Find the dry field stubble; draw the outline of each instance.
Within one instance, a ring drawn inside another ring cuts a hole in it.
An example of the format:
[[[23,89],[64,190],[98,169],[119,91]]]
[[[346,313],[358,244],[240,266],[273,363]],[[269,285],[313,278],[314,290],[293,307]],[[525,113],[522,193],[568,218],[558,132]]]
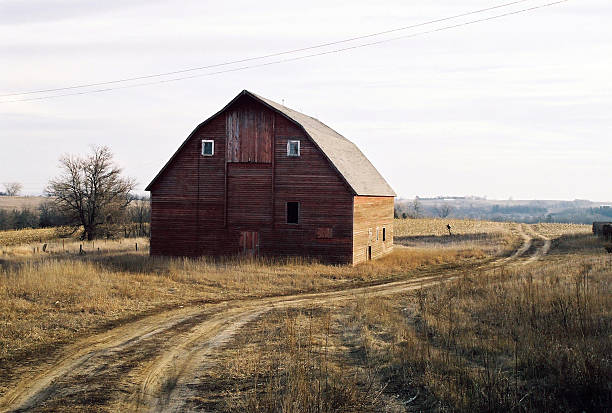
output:
[[[54,228],[43,228],[39,229],[29,229],[5,231],[0,231],[0,256],[13,250],[7,247],[14,246],[18,246],[22,248],[30,247],[30,244],[35,247],[46,241],[56,239],[58,238],[58,229]],[[31,253],[31,248],[28,249]]]
[[[517,224],[504,222],[482,221],[465,219],[443,218],[423,218],[421,219],[396,219],[394,227],[395,236],[444,236],[448,235],[447,225],[451,225],[452,233],[457,235],[478,234],[484,234],[507,233]]]
[[[394,227],[394,237],[396,244],[412,247],[417,247],[431,249],[478,249],[490,255],[502,255],[509,252],[521,242],[521,228],[520,224],[485,221],[481,221],[461,219],[424,218],[422,219],[396,219]],[[447,225],[451,226],[452,237],[448,232]]]
[[[17,209],[18,210],[26,208],[31,210],[35,210],[37,208],[43,203],[48,200],[48,198],[39,196],[0,196],[0,209],[11,210]]]

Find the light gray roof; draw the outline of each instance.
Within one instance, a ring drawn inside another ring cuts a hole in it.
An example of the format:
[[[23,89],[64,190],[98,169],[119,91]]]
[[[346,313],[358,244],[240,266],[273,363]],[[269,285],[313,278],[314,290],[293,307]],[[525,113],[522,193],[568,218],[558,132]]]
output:
[[[396,196],[394,191],[378,171],[356,145],[317,119],[288,108],[280,104],[245,90],[243,92],[261,101],[300,125],[327,157],[335,168],[344,178],[348,185],[352,188],[356,195],[373,196]]]

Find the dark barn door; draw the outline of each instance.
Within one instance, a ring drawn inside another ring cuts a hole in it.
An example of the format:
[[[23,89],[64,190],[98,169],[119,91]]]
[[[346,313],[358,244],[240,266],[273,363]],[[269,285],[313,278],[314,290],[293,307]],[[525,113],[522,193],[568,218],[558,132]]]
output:
[[[242,231],[240,234],[240,252],[245,255],[253,256],[257,256],[259,251],[259,233],[254,231]]]

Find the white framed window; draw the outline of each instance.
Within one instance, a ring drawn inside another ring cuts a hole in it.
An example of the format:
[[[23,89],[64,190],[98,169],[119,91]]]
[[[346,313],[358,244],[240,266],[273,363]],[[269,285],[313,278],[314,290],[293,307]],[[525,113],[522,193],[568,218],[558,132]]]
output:
[[[213,156],[214,154],[214,141],[212,140],[202,140],[202,155],[205,156]]]
[[[289,140],[287,143],[287,156],[291,156],[298,157],[300,156],[300,141],[298,140]]]

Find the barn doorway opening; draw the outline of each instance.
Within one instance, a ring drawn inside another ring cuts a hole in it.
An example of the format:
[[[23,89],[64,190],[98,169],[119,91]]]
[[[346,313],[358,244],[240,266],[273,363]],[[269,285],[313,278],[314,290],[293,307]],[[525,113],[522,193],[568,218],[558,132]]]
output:
[[[259,253],[259,232],[253,231],[241,231],[239,244],[240,246],[240,251],[243,255],[252,256],[257,256]]]
[[[286,207],[287,219],[287,223],[290,224],[298,224],[299,222],[299,202],[287,202]]]
[[[372,258],[372,246],[368,246],[367,257],[368,260],[371,260]]]

